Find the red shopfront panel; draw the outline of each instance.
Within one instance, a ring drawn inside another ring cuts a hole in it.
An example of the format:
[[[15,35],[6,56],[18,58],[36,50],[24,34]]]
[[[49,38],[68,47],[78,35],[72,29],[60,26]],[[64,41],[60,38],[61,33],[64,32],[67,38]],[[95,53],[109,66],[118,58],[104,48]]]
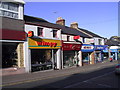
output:
[[[1,32],[0,37],[0,39],[5,40],[25,40],[27,35],[26,34],[24,31],[20,31],[12,30],[4,29],[0,29],[0,34]]]
[[[62,46],[62,50],[81,50],[81,46],[83,45],[79,44],[71,44],[63,43]]]

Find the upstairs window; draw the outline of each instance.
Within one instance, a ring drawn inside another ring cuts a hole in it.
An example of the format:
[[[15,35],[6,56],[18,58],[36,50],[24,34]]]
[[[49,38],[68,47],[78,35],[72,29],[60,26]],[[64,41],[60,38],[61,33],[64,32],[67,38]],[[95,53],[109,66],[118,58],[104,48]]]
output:
[[[14,3],[8,2],[0,2],[0,16],[3,16],[13,18],[18,19],[18,11],[19,5]]]
[[[6,2],[2,2],[1,4],[1,8],[8,10],[14,11],[18,12],[18,9],[19,5],[14,3]]]
[[[102,41],[101,39],[98,39],[98,45],[101,45]]]
[[[43,37],[43,28],[38,27],[38,36]]]
[[[67,41],[70,41],[70,36],[67,36]]]
[[[57,38],[57,30],[53,30],[53,37],[56,38]]]

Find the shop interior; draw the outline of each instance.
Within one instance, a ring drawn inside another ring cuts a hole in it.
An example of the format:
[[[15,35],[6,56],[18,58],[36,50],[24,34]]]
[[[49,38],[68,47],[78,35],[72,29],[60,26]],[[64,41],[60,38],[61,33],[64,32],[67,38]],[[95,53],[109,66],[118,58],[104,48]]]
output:
[[[18,61],[18,57],[17,50],[18,43],[2,43],[2,68],[7,68],[11,67],[18,66],[18,62],[16,61]]]
[[[31,62],[32,66],[31,64],[32,68],[32,71],[39,71],[44,70],[53,69],[55,66],[56,60],[55,59],[55,55],[52,55],[52,50],[47,50],[49,49],[45,50],[47,49],[31,49]],[[56,53],[55,49],[53,52]],[[54,56],[53,58],[51,57]],[[54,63],[54,67],[53,66]]]
[[[83,52],[82,54],[82,58],[83,62],[82,60],[83,64],[83,65],[87,65],[90,64],[90,56],[91,52]]]
[[[63,58],[64,56],[63,61],[63,66],[64,68],[71,67],[77,65],[77,60],[78,60],[76,55],[75,52],[76,51],[64,51],[63,54]]]

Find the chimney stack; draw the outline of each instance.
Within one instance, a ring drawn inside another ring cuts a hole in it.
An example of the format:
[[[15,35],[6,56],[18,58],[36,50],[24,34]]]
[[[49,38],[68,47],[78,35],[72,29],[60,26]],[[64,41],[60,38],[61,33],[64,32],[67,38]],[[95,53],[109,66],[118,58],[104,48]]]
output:
[[[57,24],[66,26],[65,25],[65,21],[62,17],[58,17],[56,23]]]
[[[70,27],[73,28],[77,29],[78,27],[78,23],[76,22],[74,22],[70,24]]]

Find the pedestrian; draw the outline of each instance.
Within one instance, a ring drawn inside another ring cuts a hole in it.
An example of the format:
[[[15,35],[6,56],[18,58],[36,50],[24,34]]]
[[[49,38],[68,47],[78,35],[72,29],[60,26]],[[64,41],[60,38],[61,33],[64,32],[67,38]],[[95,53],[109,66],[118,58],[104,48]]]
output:
[[[110,61],[111,63],[113,59],[111,58],[113,57],[110,57]]]

